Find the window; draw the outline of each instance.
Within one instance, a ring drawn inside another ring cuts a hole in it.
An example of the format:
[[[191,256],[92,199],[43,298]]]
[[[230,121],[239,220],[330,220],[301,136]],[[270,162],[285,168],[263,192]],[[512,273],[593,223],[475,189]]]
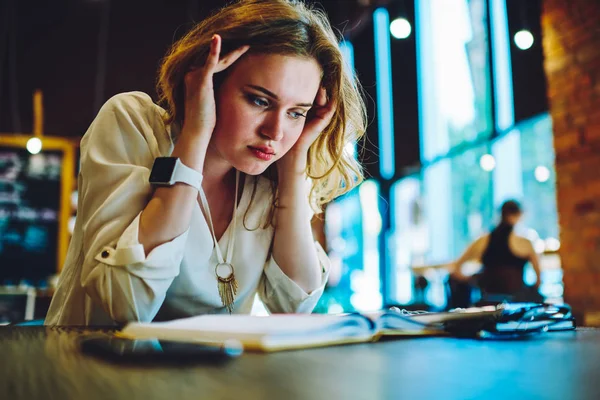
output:
[[[377,183],[371,180],[367,180],[358,187],[337,199],[327,206],[325,223],[329,257],[332,263],[328,285],[314,312],[327,313],[376,310],[382,307],[382,298],[380,284],[380,267],[379,238],[382,222],[378,204],[379,200],[379,191]]]
[[[521,153],[523,192],[524,196],[523,201],[525,210],[524,217],[524,223],[529,227],[535,230],[540,238],[545,241],[545,249],[553,250],[553,240],[558,239],[558,221],[556,199],[556,191],[552,126],[551,118],[547,113],[527,120],[517,125],[521,139]]]
[[[492,183],[492,172],[485,169],[493,166],[484,164],[485,157],[489,157],[489,144],[472,148],[457,156],[450,159],[451,171],[451,198],[452,208],[450,212],[452,219],[452,244],[450,253],[452,259],[459,256],[471,242],[483,234],[488,232],[493,222]]]
[[[430,161],[445,154],[456,146],[489,136],[492,130],[491,87],[488,47],[486,0],[447,0],[433,4],[430,0],[416,0],[417,56],[419,74],[419,91],[421,139],[422,146],[421,153],[423,161]]]
[[[391,233],[388,240],[388,250],[391,254],[390,261],[392,266],[391,273],[392,291],[391,296],[394,303],[405,304],[411,302],[413,294],[413,279],[410,266],[423,264],[430,245],[427,225],[423,215],[422,181],[420,176],[410,176],[396,182],[393,186],[391,192],[391,204],[392,216]]]

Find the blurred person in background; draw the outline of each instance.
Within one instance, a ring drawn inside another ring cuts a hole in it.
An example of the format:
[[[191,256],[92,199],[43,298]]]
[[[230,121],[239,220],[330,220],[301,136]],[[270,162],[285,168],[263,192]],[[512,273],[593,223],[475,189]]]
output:
[[[452,293],[450,297],[455,297],[452,306],[465,306],[469,304],[456,304],[456,300],[462,284],[469,283],[479,287],[482,293],[481,303],[495,303],[503,301],[527,301],[540,302],[544,299],[538,292],[541,276],[539,258],[530,239],[517,235],[514,231],[515,225],[520,221],[523,211],[520,203],[515,200],[508,200],[501,205],[501,222],[488,234],[482,236],[469,245],[459,259],[450,265],[450,284]],[[462,271],[463,264],[469,261],[476,261],[482,264],[481,271],[472,276],[464,275]],[[524,283],[524,268],[529,261],[532,265],[536,274],[536,281],[532,288]]]

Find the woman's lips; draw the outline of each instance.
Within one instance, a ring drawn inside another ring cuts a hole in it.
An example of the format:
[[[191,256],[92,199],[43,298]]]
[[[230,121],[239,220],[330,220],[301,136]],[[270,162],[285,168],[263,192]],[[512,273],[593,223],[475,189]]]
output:
[[[268,150],[264,148],[249,147],[250,151],[258,158],[264,161],[270,161],[273,157],[275,155],[273,151],[272,150]]]

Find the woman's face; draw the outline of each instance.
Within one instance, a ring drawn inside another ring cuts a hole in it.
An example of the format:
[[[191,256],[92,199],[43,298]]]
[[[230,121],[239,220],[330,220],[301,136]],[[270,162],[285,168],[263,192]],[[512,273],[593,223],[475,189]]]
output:
[[[296,142],[302,133],[308,111],[315,99],[321,82],[321,68],[314,59],[272,54],[248,54],[231,66],[227,77],[215,94],[217,107],[217,120],[209,148],[213,156],[243,172],[252,175],[261,174],[270,165],[286,154]]]

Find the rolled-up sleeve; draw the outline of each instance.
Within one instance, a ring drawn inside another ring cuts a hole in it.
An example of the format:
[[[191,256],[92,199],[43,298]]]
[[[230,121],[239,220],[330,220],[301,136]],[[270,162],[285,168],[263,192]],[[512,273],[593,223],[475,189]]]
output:
[[[187,237],[187,231],[168,242],[157,246],[147,256],[138,240],[140,214],[152,196],[152,188],[148,181],[151,167],[155,157],[160,156],[154,131],[161,129],[152,100],[146,95],[129,93],[115,96],[104,105],[82,140],[81,149],[80,194],[77,219],[81,218],[83,241],[83,260],[81,283],[89,297],[103,308],[115,322],[140,321],[151,321],[158,311],[174,278],[178,275]]]
[[[119,266],[124,267],[131,273],[141,278],[145,278],[154,279],[162,276],[166,278],[178,275],[178,268],[170,268],[177,271],[170,271],[165,266],[177,267],[182,260],[189,229],[180,235],[168,242],[162,244],[156,247],[146,256],[144,250],[143,245],[139,243],[138,236],[141,211],[120,237],[115,247],[105,246],[95,257],[96,261],[113,266]]]
[[[321,270],[321,282],[320,286],[309,294],[303,290],[300,286],[286,275],[277,264],[271,255],[265,267],[263,276],[260,283],[258,292],[260,298],[270,313],[310,313],[314,309],[322,294],[328,278],[330,269],[330,261],[327,255],[319,243],[315,241],[315,245]]]

